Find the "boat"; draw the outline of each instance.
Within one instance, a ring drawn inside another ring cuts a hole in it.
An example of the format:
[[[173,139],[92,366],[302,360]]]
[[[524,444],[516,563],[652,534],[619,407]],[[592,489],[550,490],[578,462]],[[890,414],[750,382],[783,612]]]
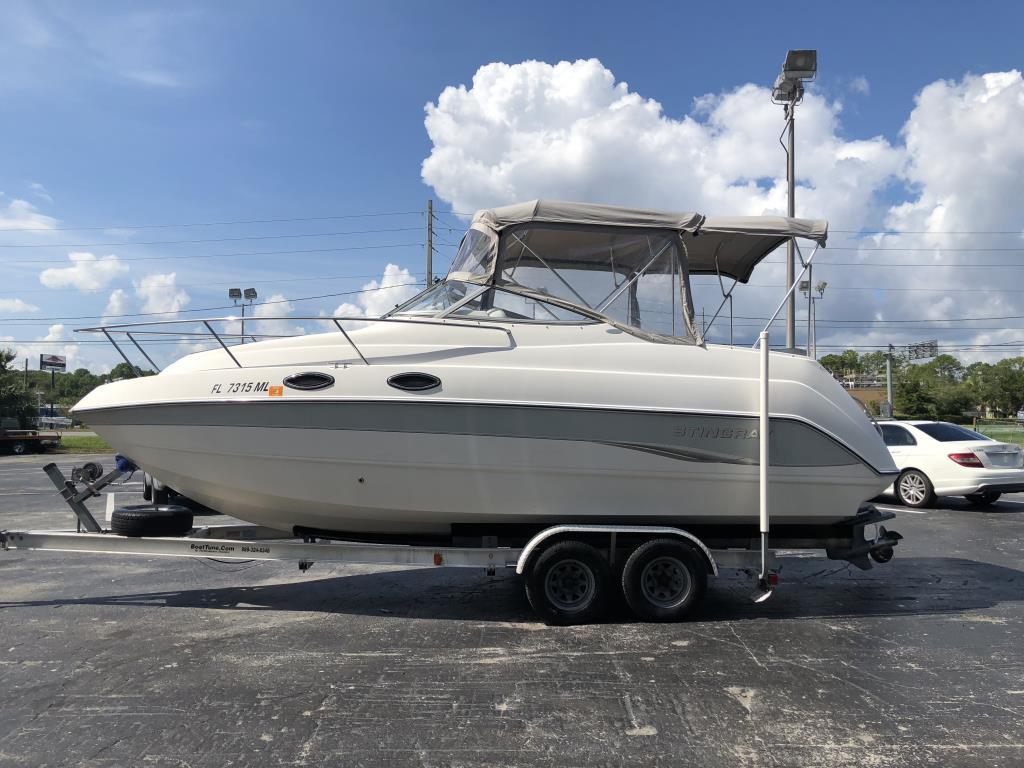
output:
[[[522,535],[559,523],[631,523],[757,531],[759,480],[759,351],[706,341],[694,321],[690,277],[709,274],[744,284],[763,257],[793,237],[826,245],[825,221],[779,217],[727,217],[539,200],[480,211],[473,217],[447,276],[381,318],[334,319],[330,332],[275,338],[218,331],[213,320],[194,321],[207,327],[220,346],[184,356],[156,374],[102,385],[80,401],[73,411],[120,453],[173,490],[232,517],[292,534],[386,541]],[[770,500],[773,526],[829,526],[848,519],[895,480],[897,469],[874,424],[833,377],[805,354],[770,353]],[[89,328],[138,343],[154,322]]]

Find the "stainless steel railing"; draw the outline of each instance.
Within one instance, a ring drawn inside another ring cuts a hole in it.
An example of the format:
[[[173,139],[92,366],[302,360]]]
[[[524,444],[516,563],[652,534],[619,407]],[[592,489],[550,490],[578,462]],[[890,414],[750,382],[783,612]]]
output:
[[[142,336],[170,336],[192,340],[203,340],[216,341],[238,368],[245,368],[232,350],[233,346],[226,342],[235,339],[243,341],[248,338],[255,340],[292,337],[302,334],[290,334],[232,333],[216,330],[213,324],[238,322],[239,318],[232,316],[223,317],[182,319],[112,324],[76,329],[76,333],[102,333],[137,376],[141,372],[121,347],[125,340],[130,341],[151,366],[159,372],[160,368],[139,342]],[[420,318],[325,317],[321,316],[281,316],[253,318],[259,322],[272,321],[315,321],[332,323],[365,365],[371,364],[342,322],[409,324],[491,330],[505,334],[511,347],[516,345],[511,329],[503,326],[476,322]],[[206,332],[151,330],[159,327],[190,325],[200,324],[206,328]],[[116,337],[124,335],[120,345]]]

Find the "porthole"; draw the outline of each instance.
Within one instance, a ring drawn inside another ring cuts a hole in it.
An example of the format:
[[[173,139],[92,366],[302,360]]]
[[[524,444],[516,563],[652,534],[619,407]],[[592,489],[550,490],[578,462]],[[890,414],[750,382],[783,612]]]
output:
[[[318,372],[304,372],[287,376],[283,381],[284,385],[290,388],[303,391],[310,391],[321,390],[333,386],[335,379],[331,376],[327,374]]]
[[[441,382],[439,378],[431,374],[419,372],[411,372],[393,375],[386,382],[392,387],[406,391],[424,391],[433,389],[440,386]]]

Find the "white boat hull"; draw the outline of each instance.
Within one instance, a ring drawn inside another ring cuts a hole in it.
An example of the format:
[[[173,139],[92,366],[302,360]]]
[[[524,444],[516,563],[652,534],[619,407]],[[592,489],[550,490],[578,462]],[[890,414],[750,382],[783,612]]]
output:
[[[758,516],[757,354],[750,350],[647,343],[603,326],[516,327],[515,346],[461,329],[409,326],[355,330],[370,365],[356,358],[339,333],[232,347],[241,368],[220,351],[185,357],[159,375],[104,385],[79,402],[74,412],[129,459],[178,492],[239,519],[287,531],[302,528],[366,534],[446,534],[458,525],[553,524],[564,520],[753,523]],[[789,355],[772,354],[770,503],[773,522],[828,523],[846,518],[892,482],[896,466],[873,426],[838,384],[813,361]],[[442,383],[429,391],[403,392],[388,384],[390,377],[409,371],[427,372]],[[330,376],[333,384],[319,391],[300,392],[283,385],[289,376],[311,370]]]
[[[573,519],[598,522],[642,518],[663,522],[751,523],[757,520],[758,471],[753,465],[686,461],[628,448],[586,442],[503,437],[289,428],[163,426],[158,430],[142,426],[97,427],[103,436],[169,486],[219,511],[254,523],[290,530],[296,527],[355,533],[450,534],[452,525],[548,524]],[[816,468],[811,479],[805,467],[772,467],[770,499],[774,522],[827,522],[851,516],[867,495],[880,491],[890,482],[860,463]]]

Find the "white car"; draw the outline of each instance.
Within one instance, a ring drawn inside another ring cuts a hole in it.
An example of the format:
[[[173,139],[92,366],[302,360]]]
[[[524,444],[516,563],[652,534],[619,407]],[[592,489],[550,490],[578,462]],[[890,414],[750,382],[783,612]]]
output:
[[[925,507],[934,503],[936,496],[963,496],[974,505],[983,506],[993,504],[1003,493],[1024,491],[1024,450],[1016,445],[998,442],[964,427],[947,422],[925,421],[885,421],[878,424],[884,441],[901,473],[890,489],[902,504],[911,507]]]

